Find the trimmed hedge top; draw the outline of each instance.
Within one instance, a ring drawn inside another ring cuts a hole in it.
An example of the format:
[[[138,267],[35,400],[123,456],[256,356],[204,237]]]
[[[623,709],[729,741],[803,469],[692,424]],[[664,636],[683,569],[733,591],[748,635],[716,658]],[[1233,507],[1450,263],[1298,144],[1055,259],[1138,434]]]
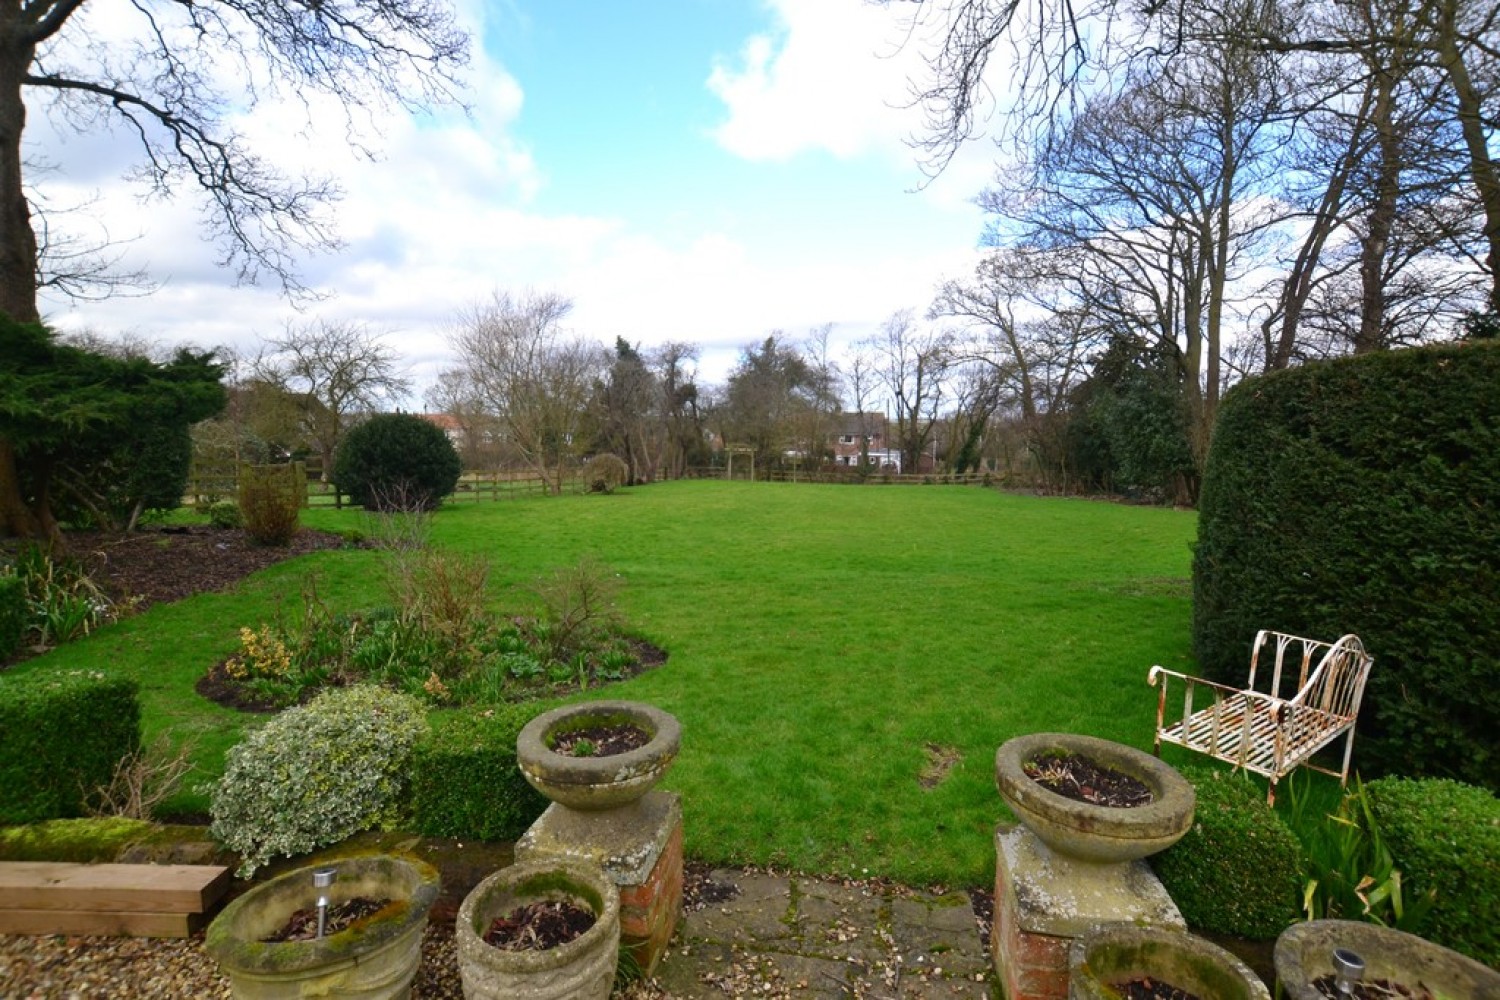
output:
[[[1455,777],[1493,789],[1500,788],[1500,753],[1493,735],[1500,726],[1500,475],[1500,345],[1470,343],[1344,358],[1249,379],[1232,389],[1223,402],[1205,472],[1194,566],[1194,645],[1205,675],[1229,683],[1241,682],[1256,629],[1272,628],[1327,640],[1357,632],[1375,658],[1357,730],[1357,761],[1365,772]]]

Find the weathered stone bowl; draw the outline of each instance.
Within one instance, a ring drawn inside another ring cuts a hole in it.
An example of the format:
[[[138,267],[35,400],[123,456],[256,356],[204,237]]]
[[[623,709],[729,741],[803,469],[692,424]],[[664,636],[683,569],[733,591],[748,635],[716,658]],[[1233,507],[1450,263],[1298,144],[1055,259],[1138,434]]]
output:
[[[438,870],[417,860],[380,855],[345,859],[296,870],[255,887],[226,906],[206,931],[205,947],[229,978],[236,1000],[288,1000],[311,996],[336,996],[366,1000],[397,1000],[408,997],[421,960],[421,941],[430,910],[440,891]],[[358,897],[394,900],[388,907],[340,932],[316,940],[264,943],[261,939],[280,930],[296,910],[314,906],[320,891],[313,887],[313,870],[333,867],[337,880],[324,891],[334,904]]]
[[[1140,859],[1170,847],[1190,829],[1195,806],[1195,790],[1176,770],[1151,755],[1118,743],[1076,734],[1044,733],[1019,736],[1001,745],[996,754],[996,782],[1001,796],[1020,822],[1056,853],[1085,862],[1115,863]],[[1056,755],[1075,754],[1140,781],[1152,792],[1152,802],[1134,808],[1114,808],[1075,800],[1051,791],[1025,773],[1024,764]]]
[[[593,701],[559,708],[533,718],[517,737],[517,761],[525,779],[549,800],[579,811],[602,811],[626,805],[645,795],[664,775],[680,750],[681,727],[673,716],[649,704],[627,701]],[[621,754],[595,757],[572,757],[553,750],[559,736],[601,725],[630,724],[645,730],[652,737],[646,746]]]
[[[1169,984],[1194,995],[1215,1000],[1270,1000],[1269,991],[1252,970],[1231,953],[1203,939],[1174,928],[1146,926],[1129,923],[1103,923],[1092,928],[1073,941],[1069,954],[1069,1000],[1116,1000],[1121,994],[1116,985],[1143,977]]]
[[[513,865],[490,876],[474,888],[461,905],[454,929],[464,996],[470,1000],[606,1000],[613,986],[619,952],[620,930],[619,894],[616,886],[600,869],[575,862],[544,860]],[[559,900],[593,911],[596,923],[587,931],[572,941],[545,950],[507,951],[492,946],[483,940],[493,920],[527,904],[544,900]]]
[[[1363,922],[1336,920],[1316,920],[1292,925],[1280,935],[1273,950],[1279,997],[1289,1000],[1322,1000],[1323,996],[1313,984],[1315,980],[1334,973],[1333,950],[1341,948],[1354,952],[1366,963],[1362,978],[1410,986],[1421,983],[1437,997],[1454,1000],[1500,1000],[1500,972],[1465,956],[1411,934]]]

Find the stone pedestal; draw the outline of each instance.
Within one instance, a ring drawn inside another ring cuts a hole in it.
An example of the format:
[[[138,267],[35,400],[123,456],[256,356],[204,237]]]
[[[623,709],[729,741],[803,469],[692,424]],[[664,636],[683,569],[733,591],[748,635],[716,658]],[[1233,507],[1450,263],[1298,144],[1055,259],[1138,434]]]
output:
[[[1106,921],[1125,921],[1184,929],[1183,917],[1145,861],[1100,864],[1080,861],[1055,853],[1025,828],[1000,827],[996,835],[997,871],[990,953],[1006,1000],[1066,1000],[1068,993],[1068,952],[1073,940],[1095,924]]]
[[[670,939],[681,912],[683,888],[683,830],[680,797],[672,793],[653,790],[636,801],[616,809],[588,812],[553,803],[517,842],[515,850],[517,862],[549,858],[564,858],[586,862],[602,868],[620,890],[621,942],[631,950],[644,973],[652,975]]]

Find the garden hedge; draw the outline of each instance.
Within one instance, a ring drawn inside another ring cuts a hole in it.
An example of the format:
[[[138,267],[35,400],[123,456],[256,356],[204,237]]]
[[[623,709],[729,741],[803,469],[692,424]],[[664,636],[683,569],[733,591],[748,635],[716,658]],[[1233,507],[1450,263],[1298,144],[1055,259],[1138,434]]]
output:
[[[1300,917],[1299,907],[1306,863],[1302,846],[1280,815],[1266,803],[1263,788],[1244,774],[1204,767],[1181,769],[1197,793],[1194,822],[1187,834],[1169,849],[1151,858],[1152,866],[1191,929],[1258,940],[1272,940]]]
[[[540,711],[534,704],[517,704],[457,713],[438,726],[415,748],[412,764],[411,785],[415,830],[424,835],[488,841],[516,840],[549,803],[523,779],[516,760],[516,740],[521,729]]]
[[[0,824],[21,824],[82,815],[89,793],[110,781],[121,759],[140,750],[140,705],[135,681],[80,672],[58,675],[27,675],[0,678],[0,790]]]
[[[23,580],[17,575],[7,574],[0,570],[0,665],[9,660],[20,648],[27,631],[29,619],[26,596],[26,590]]]
[[[1484,789],[1450,780],[1386,778],[1370,782],[1366,787],[1381,836],[1403,877],[1403,891],[1409,899],[1434,889],[1435,901],[1422,928],[1422,936],[1500,969],[1500,800]]]
[[[1495,790],[1500,787],[1500,615],[1500,344],[1467,344],[1380,353],[1315,364],[1245,380],[1224,397],[1206,465],[1194,562],[1194,647],[1200,667],[1209,678],[1242,685],[1255,630],[1271,628],[1326,640],[1357,632],[1375,659],[1358,725],[1355,760],[1364,773],[1452,777]]]

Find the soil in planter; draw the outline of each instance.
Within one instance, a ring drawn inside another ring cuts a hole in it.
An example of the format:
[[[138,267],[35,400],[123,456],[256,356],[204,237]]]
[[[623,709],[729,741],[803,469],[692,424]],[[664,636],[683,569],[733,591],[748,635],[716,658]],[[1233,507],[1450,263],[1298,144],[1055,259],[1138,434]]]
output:
[[[1164,982],[1146,977],[1112,985],[1120,994],[1123,1000],[1201,1000],[1197,995]]]
[[[556,753],[576,757],[602,757],[618,755],[646,746],[651,738],[649,733],[637,726],[628,723],[624,724],[591,727],[560,734],[552,748]]]
[[[545,900],[528,904],[494,920],[483,938],[490,945],[508,951],[538,951],[553,948],[569,942],[581,936],[593,926],[596,920],[594,913],[589,910],[564,901],[551,901]]]
[[[1147,805],[1154,799],[1148,787],[1133,777],[1097,764],[1085,757],[1075,754],[1055,754],[1027,761],[1023,765],[1024,773],[1047,789],[1068,798],[1097,805],[1119,808],[1129,808]]]
[[[1353,984],[1351,996],[1356,1000],[1434,1000],[1434,994],[1422,984],[1412,987],[1382,979],[1375,980],[1362,980]],[[1314,980],[1312,984],[1322,996],[1334,1000],[1341,997],[1337,987],[1337,976],[1330,974]]]
[[[328,906],[325,924],[325,936],[329,936],[346,929],[355,922],[373,915],[389,905],[392,900],[356,897],[345,901],[332,903]],[[270,936],[260,939],[267,943],[314,940],[317,936],[317,907],[297,909],[281,929]]]

